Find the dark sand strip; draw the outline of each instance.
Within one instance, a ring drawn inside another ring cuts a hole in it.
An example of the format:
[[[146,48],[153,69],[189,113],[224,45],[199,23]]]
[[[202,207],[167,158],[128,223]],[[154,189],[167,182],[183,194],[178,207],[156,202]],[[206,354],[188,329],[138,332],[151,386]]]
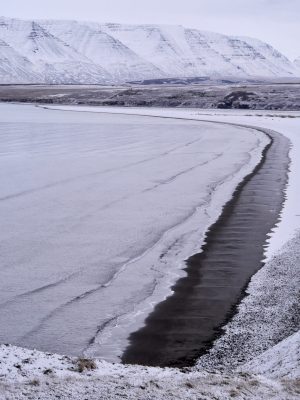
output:
[[[180,279],[172,288],[174,293],[164,301],[158,304],[146,320],[144,327],[130,336],[130,344],[122,356],[122,363],[137,364],[153,366],[162,366],[185,367],[193,365],[196,359],[207,351],[222,331],[222,326],[232,317],[238,304],[245,295],[245,290],[251,277],[263,264],[263,247],[266,243],[267,235],[278,220],[284,199],[284,192],[287,182],[287,173],[289,162],[289,140],[276,132],[266,131],[272,142],[264,148],[262,160],[251,173],[237,187],[231,200],[224,206],[222,214],[215,224],[211,226],[206,235],[206,243],[202,248],[202,252],[187,259],[186,277]]]

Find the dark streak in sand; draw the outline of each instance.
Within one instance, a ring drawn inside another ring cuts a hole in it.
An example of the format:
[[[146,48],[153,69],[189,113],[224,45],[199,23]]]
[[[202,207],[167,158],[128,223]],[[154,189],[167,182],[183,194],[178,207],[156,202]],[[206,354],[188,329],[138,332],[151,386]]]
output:
[[[164,301],[158,304],[146,320],[144,327],[130,335],[130,344],[122,356],[122,362],[141,365],[183,367],[194,365],[195,361],[211,347],[213,342],[222,332],[222,326],[235,314],[237,305],[245,295],[245,290],[252,275],[262,267],[267,235],[278,220],[285,196],[284,192],[287,182],[290,141],[278,133],[260,129],[270,137],[271,141],[264,149],[262,160],[256,167],[237,187],[232,198],[224,207],[221,215],[215,224],[211,226],[206,235],[206,241],[201,252],[189,258],[186,263],[187,276],[178,280],[172,288],[173,294]]]

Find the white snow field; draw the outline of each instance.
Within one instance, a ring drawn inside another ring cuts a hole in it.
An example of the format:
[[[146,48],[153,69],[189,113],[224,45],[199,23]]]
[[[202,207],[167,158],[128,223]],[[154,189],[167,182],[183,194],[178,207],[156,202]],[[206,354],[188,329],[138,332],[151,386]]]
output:
[[[97,360],[95,370],[78,373],[75,359],[11,346],[0,345],[0,399],[55,399],[120,399],[263,399],[291,400],[299,398],[299,374],[300,368],[299,333],[284,332],[284,314],[293,310],[289,306],[299,294],[299,234],[294,237],[300,226],[299,199],[299,179],[300,113],[216,111],[157,109],[102,109],[83,107],[62,107],[63,110],[90,111],[86,113],[52,111],[43,113],[31,106],[26,106],[26,113],[21,112],[20,106],[1,106],[1,131],[6,126],[6,132],[15,132],[0,159],[2,179],[6,178],[6,200],[0,206],[5,205],[6,211],[1,217],[1,221],[14,220],[15,225],[5,233],[7,242],[14,246],[14,255],[18,263],[24,261],[17,273],[21,275],[25,268],[31,273],[32,284],[38,286],[40,271],[46,272],[46,264],[38,264],[43,255],[36,248],[45,251],[44,256],[58,257],[62,243],[69,243],[69,250],[65,257],[78,260],[72,253],[80,251],[65,228],[68,220],[58,223],[62,213],[67,216],[76,210],[91,216],[93,228],[88,231],[96,234],[95,208],[88,213],[94,194],[101,192],[94,187],[106,183],[105,192],[112,186],[108,174],[116,172],[111,170],[89,180],[89,187],[82,184],[83,173],[75,170],[76,166],[93,166],[95,173],[118,166],[119,184],[121,188],[124,168],[133,169],[139,177],[139,184],[162,184],[151,176],[160,165],[159,173],[174,174],[175,163],[180,172],[193,166],[204,172],[205,166],[187,165],[186,152],[193,163],[206,153],[213,174],[222,172],[223,176],[201,174],[201,183],[194,178],[193,171],[186,173],[184,183],[176,183],[177,195],[168,197],[168,210],[173,210],[170,218],[176,228],[169,228],[154,241],[150,250],[126,266],[107,287],[120,297],[124,295],[125,276],[139,271],[140,288],[154,272],[151,268],[154,264],[158,272],[153,302],[167,294],[169,282],[164,277],[164,272],[172,273],[174,280],[180,272],[181,260],[200,246],[204,231],[217,216],[236,183],[259,161],[265,135],[253,129],[182,120],[134,117],[130,120],[131,128],[126,127],[126,118],[113,113],[145,114],[163,117],[204,120],[251,125],[273,129],[287,135],[292,143],[287,197],[281,220],[270,236],[269,246],[266,250],[267,263],[252,279],[247,296],[240,306],[236,317],[229,324],[220,340],[229,341],[232,334],[240,348],[240,354],[246,353],[241,363],[234,361],[234,367],[222,372],[215,363],[213,371],[209,372],[199,365],[194,369],[183,373],[177,370],[113,364]],[[18,307],[6,311],[5,318],[22,308],[22,315],[29,311],[30,296],[41,295],[37,304],[37,297],[31,298],[39,309],[32,309],[32,315],[40,317],[47,300],[47,290],[58,289],[57,281],[64,286],[68,282],[63,275],[71,272],[53,264],[53,286],[50,281],[46,287],[21,293],[5,305],[11,307],[17,300]],[[29,220],[36,231],[36,247],[29,246],[30,237],[26,231],[22,246],[32,249],[18,261],[13,231],[22,237],[25,220],[15,221],[30,211]],[[146,202],[147,215],[155,217],[155,231],[169,215],[157,210],[155,187]],[[4,157],[10,165],[9,174],[24,185],[23,194],[16,198],[16,189],[2,166]],[[113,326],[108,328],[107,335],[98,336],[85,354],[92,356],[97,343],[103,345],[109,343],[109,334],[113,333]],[[143,206],[135,220],[127,226],[137,225],[138,240],[147,246],[148,234],[138,232],[139,220],[146,213]],[[120,143],[111,130],[111,121],[122,125],[122,137],[127,131],[126,140]],[[80,281],[71,275],[76,288],[92,285],[84,276],[81,269]],[[161,269],[157,258],[165,247],[171,248]],[[79,325],[64,314],[63,326],[75,323],[74,332],[81,334]],[[177,222],[186,210],[187,205],[197,210],[190,217]],[[133,209],[121,206],[116,236],[121,235],[121,214]],[[43,143],[41,132],[47,128],[52,135],[47,144]],[[100,141],[99,126],[105,122],[108,135]],[[21,278],[14,282],[11,295],[25,283]],[[51,219],[41,215],[38,221],[33,218],[43,211],[57,216]],[[25,146],[24,128],[27,124],[31,143]],[[148,134],[140,138],[137,126],[142,123]],[[72,232],[79,228],[88,217],[84,215],[72,228]],[[60,235],[49,236],[55,225],[63,229]],[[35,182],[26,182],[25,177],[28,171],[36,176]],[[89,147],[89,137],[101,144],[98,149]],[[184,191],[185,207],[178,205],[180,191]],[[43,320],[39,326],[40,332],[47,332],[50,328]],[[251,337],[250,344],[239,341],[239,328],[243,337]],[[207,203],[207,189],[212,182],[216,183]],[[52,245],[48,252],[42,248],[43,239]],[[249,324],[241,324],[248,311],[254,318],[248,319]],[[82,315],[81,324],[90,328],[86,316]],[[156,158],[149,162],[149,169],[144,165],[146,156]],[[96,270],[85,262],[85,270],[91,273]],[[84,126],[85,139],[79,134],[81,122]],[[46,187],[43,181],[46,171],[50,180]],[[121,348],[122,339],[116,337],[115,346]],[[62,300],[55,291],[50,300]],[[145,310],[139,302],[140,309],[134,308],[136,315]],[[110,112],[110,115],[95,115],[90,112]],[[136,133],[135,140],[129,141],[130,131]],[[106,243],[107,253],[117,251]],[[211,159],[216,151],[222,153],[219,158]],[[119,254],[117,266],[125,265]],[[24,316],[24,324],[30,325],[32,321]],[[125,320],[119,319],[113,323],[122,325]],[[223,171],[215,171],[219,161]],[[211,353],[218,351],[218,340]],[[119,240],[115,245],[118,251],[122,244]],[[138,164],[132,167],[125,167],[129,162]],[[91,296],[87,305],[93,310]],[[290,242],[281,250],[282,245],[291,238]],[[64,120],[64,129],[57,130]],[[230,150],[229,160],[224,154]],[[52,165],[48,158],[56,158]],[[97,241],[101,241],[101,235],[97,234]],[[12,261],[11,270],[17,267]],[[130,153],[130,159],[125,157],[125,153]],[[56,339],[66,340],[66,335]],[[210,138],[215,141],[212,149]],[[138,187],[132,192],[137,196]],[[153,146],[159,140],[161,146]],[[132,237],[128,229],[128,241]],[[124,324],[124,332],[130,327]],[[124,285],[115,285],[119,280]],[[280,322],[274,319],[280,315]],[[104,221],[106,229],[110,225]],[[112,158],[117,153],[121,156]]]

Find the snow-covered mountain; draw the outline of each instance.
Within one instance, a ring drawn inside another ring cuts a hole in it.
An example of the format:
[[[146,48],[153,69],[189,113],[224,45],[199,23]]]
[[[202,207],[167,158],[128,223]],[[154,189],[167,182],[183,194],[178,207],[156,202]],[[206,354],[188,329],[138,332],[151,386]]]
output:
[[[256,39],[235,37],[189,29],[179,26],[142,25],[105,24],[71,21],[27,21],[0,17],[0,83],[84,83],[88,84],[103,83],[121,83],[126,81],[169,77],[222,76],[247,77],[288,77],[300,75],[297,65],[269,45]]]
[[[34,82],[59,83],[101,83],[112,80],[111,75],[99,65],[96,64],[61,40],[51,34],[35,21],[25,21],[13,19],[0,18],[0,39],[9,45],[12,50],[16,53],[15,57],[9,60],[15,68],[25,69],[28,74],[32,73],[36,74],[36,79],[28,78],[22,79],[19,77],[18,82],[30,83]],[[7,81],[5,74],[0,76],[0,81],[4,82]],[[2,66],[2,61],[0,67]]]
[[[156,65],[166,74],[178,77],[187,76],[216,76],[259,76],[263,77],[290,76],[294,74],[295,70],[291,62],[285,57],[270,46],[258,40],[247,38],[232,37],[215,33],[205,32],[193,29],[187,29],[181,26],[170,26],[144,25],[132,26],[117,24],[104,24],[101,28],[124,43],[147,60],[151,60]]]
[[[32,83],[42,80],[42,76],[34,72],[34,65],[25,57],[20,54],[5,42],[0,39],[0,82],[3,83],[12,83],[10,82],[21,83],[23,82]]]
[[[74,48],[94,63],[99,65],[111,74],[115,80],[120,81],[136,79],[144,79],[156,77],[163,77],[164,75],[159,69],[150,62],[146,61],[119,40],[108,34],[97,25],[80,23],[75,21],[70,22],[66,25],[64,21],[45,21],[42,24],[49,32],[71,47]]]

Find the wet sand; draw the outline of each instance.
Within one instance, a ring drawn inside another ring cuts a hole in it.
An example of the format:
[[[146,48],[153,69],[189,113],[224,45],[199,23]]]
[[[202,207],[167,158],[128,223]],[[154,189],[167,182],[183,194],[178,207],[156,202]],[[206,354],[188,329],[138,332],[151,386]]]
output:
[[[268,234],[278,220],[284,199],[284,192],[287,182],[287,173],[289,162],[289,140],[275,132],[267,132],[272,141],[264,150],[262,159],[253,172],[238,185],[231,200],[226,204],[220,217],[208,230],[202,252],[189,258],[186,263],[186,277],[180,279],[172,288],[173,294],[164,301],[158,304],[146,320],[144,327],[130,336],[130,344],[122,356],[122,362],[152,366],[188,367],[194,364],[196,360],[210,348],[213,342],[222,333],[222,327],[234,314],[237,306],[245,294],[245,290],[251,277],[263,264],[264,247]]]

